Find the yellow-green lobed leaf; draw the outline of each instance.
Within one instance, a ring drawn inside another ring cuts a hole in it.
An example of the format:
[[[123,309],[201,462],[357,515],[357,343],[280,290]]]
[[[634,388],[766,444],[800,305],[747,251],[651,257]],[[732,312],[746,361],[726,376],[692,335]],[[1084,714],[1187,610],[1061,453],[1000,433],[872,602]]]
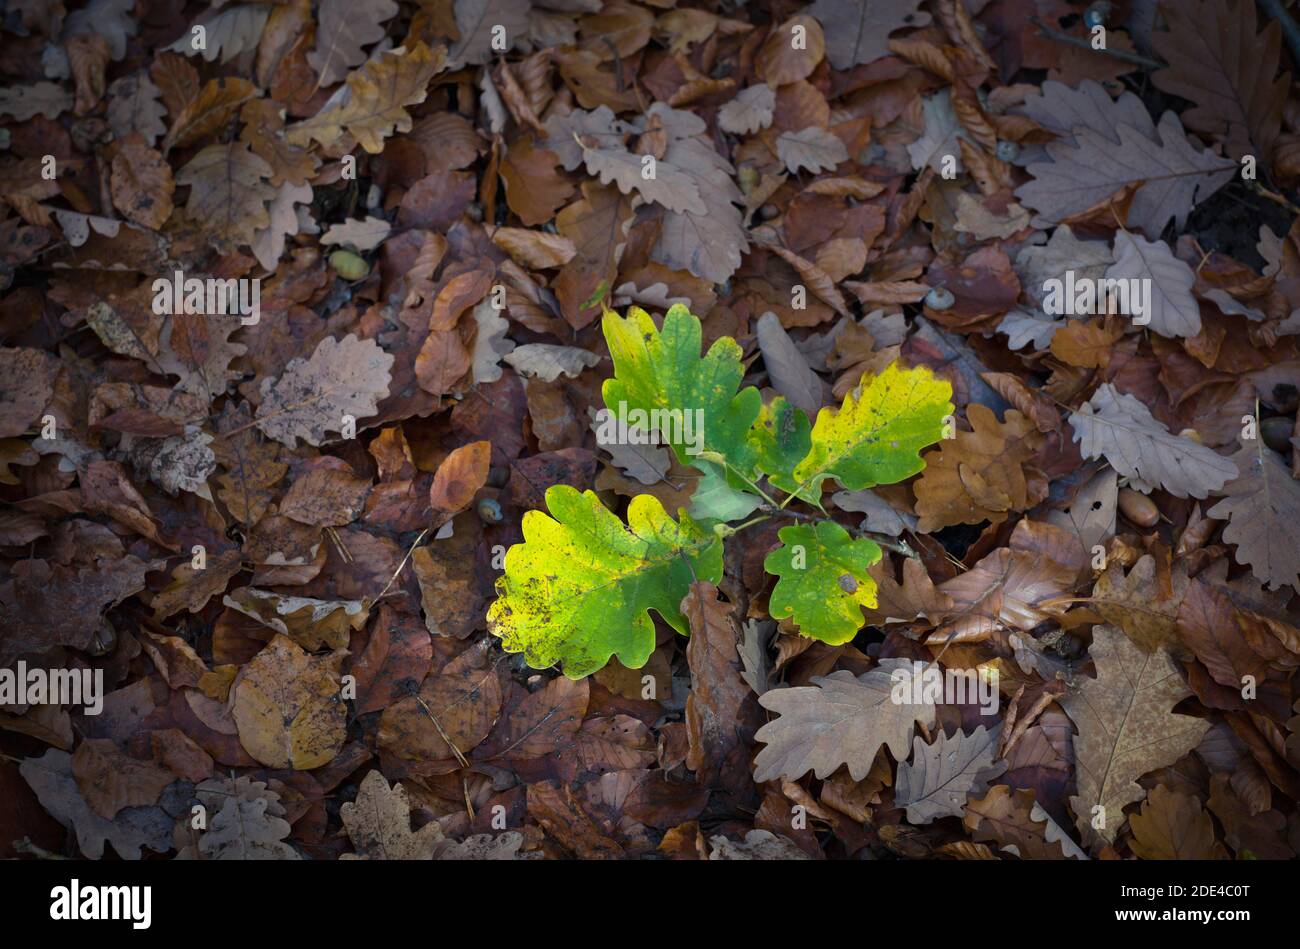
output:
[[[905,369],[893,363],[877,376],[866,378],[848,394],[840,408],[822,408],[812,429],[810,453],[794,468],[794,482],[808,485],[813,494],[819,494],[822,482],[831,476],[850,491],[901,481],[923,470],[924,464],[918,452],[942,438],[945,417],[953,412],[951,386],[924,367]]]
[[[753,472],[755,449],[746,438],[763,405],[760,394],[753,386],[739,389],[744,373],[741,347],[727,336],[717,340],[701,358],[702,332],[700,321],[683,306],[673,305],[665,315],[661,331],[647,312],[632,306],[626,319],[607,310],[601,324],[615,368],[615,377],[605,381],[602,390],[606,406],[614,412],[624,409],[678,413],[684,424],[685,414],[699,410],[703,421],[700,441],[684,439],[682,431],[659,431],[683,464],[695,463],[696,449],[723,454],[731,468],[749,475]]]
[[[595,493],[557,484],[546,491],[549,513],[528,511],[521,522],[525,541],[507,550],[504,576],[497,581],[498,598],[488,610],[488,628],[508,652],[522,652],[532,668],[543,668],[560,663],[566,676],[577,679],[599,670],[614,655],[628,669],[643,666],[655,648],[654,625],[647,611],[653,609],[680,633],[689,628],[678,607],[694,579],[717,582],[722,572],[722,541],[683,512],[676,523],[653,495],[639,495],[630,502],[626,525],[603,505]]]
[[[764,569],[780,578],[769,599],[769,614],[776,619],[791,617],[804,635],[835,645],[850,641],[865,622],[860,607],[874,608],[877,604],[877,587],[867,570],[881,558],[881,548],[868,538],[853,539],[843,527],[834,521],[827,520],[812,524],[784,526],[778,533],[783,545],[766,556]]]

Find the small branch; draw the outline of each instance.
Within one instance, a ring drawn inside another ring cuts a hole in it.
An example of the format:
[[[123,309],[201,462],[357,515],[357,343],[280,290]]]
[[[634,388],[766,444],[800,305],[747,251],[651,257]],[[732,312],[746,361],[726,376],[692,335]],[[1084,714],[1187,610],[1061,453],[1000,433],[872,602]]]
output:
[[[1105,55],[1151,69],[1163,68],[1165,63],[1131,52],[1109,48],[1095,49],[1087,39],[1070,35],[1050,27],[1036,16],[1030,18],[1031,23],[1039,28],[1039,35],[1061,43]]]
[[[1281,0],[1258,0],[1258,4],[1268,15],[1277,20],[1280,24],[1289,49],[1295,62],[1300,65],[1300,28],[1285,8]]]
[[[920,560],[919,554],[904,541],[891,540],[881,535],[855,528],[839,525],[855,536],[871,540],[879,546],[898,553],[911,559]],[[787,509],[776,509],[768,511],[769,516],[788,518],[805,523],[815,523],[829,519]]]
[[[405,556],[379,595],[374,599],[375,604],[385,596],[412,556],[415,549],[429,532],[429,527],[422,530],[408,550]]]
[[[1247,188],[1256,194],[1285,208],[1291,214],[1300,215],[1300,208],[1289,200],[1285,196],[1272,191],[1262,185],[1257,181],[1245,181]]]

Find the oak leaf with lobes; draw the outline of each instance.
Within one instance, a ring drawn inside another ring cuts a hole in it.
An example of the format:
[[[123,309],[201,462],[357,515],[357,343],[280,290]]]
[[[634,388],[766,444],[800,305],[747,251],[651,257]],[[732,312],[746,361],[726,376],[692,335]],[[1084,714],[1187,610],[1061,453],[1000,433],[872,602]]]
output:
[[[881,549],[867,538],[852,538],[842,526],[832,521],[822,521],[814,525],[793,525],[781,528],[779,535],[783,545],[768,554],[764,562],[764,569],[780,578],[769,599],[769,614],[775,619],[792,618],[803,634],[834,645],[851,641],[863,624],[862,607],[873,608],[877,605],[876,584],[867,571],[881,556]]]
[[[1207,517],[1226,518],[1230,521],[1223,534],[1224,541],[1236,544],[1235,560],[1250,565],[1254,574],[1272,590],[1287,585],[1300,592],[1300,537],[1296,534],[1300,525],[1300,483],[1261,438],[1243,440],[1242,447],[1233,458],[1239,475],[1221,488],[1225,497],[1206,511]]]
[[[880,747],[887,747],[897,761],[908,755],[915,722],[928,726],[934,723],[935,707],[922,689],[919,701],[913,701],[921,677],[908,660],[887,658],[859,677],[844,669],[812,680],[813,686],[771,689],[760,698],[760,705],[778,715],[756,733],[756,739],[767,744],[756,758],[755,781],[762,782],[781,776],[795,781],[811,770],[817,778],[826,778],[844,764],[855,782],[865,778]],[[906,699],[900,702],[894,699],[895,689]]]
[[[1078,731],[1074,738],[1078,793],[1070,799],[1079,828],[1087,838],[1093,834],[1112,842],[1125,821],[1123,807],[1141,798],[1144,792],[1137,779],[1149,772],[1172,764],[1197,745],[1210,724],[1206,720],[1173,712],[1173,707],[1192,692],[1185,683],[1181,668],[1164,648],[1145,653],[1116,628],[1100,625],[1094,628],[1090,655],[1096,667],[1096,678],[1085,678],[1059,700]],[[1099,806],[1106,819],[1101,826],[1093,825]]]
[[[324,442],[328,431],[343,431],[348,416],[353,422],[376,413],[379,401],[387,397],[393,356],[385,352],[372,340],[363,340],[349,334],[340,341],[328,338],[322,341],[309,359],[293,358],[278,380],[263,379],[262,401],[257,410],[256,424],[265,434],[293,449],[298,438],[318,447]]]
[[[680,523],[674,523],[654,497],[640,494],[629,505],[627,526],[602,505],[596,494],[557,484],[545,491],[550,517],[539,511],[526,512],[523,523],[524,543],[507,550],[504,576],[497,581],[498,598],[488,610],[488,626],[508,652],[522,652],[535,669],[561,662],[564,673],[574,679],[598,670],[614,655],[628,668],[641,668],[654,649],[653,627],[646,610],[653,609],[670,625],[684,633],[688,626],[679,611],[680,598],[695,578],[716,582],[721,576],[721,541],[683,514]]]
[[[376,155],[384,149],[384,139],[396,132],[411,131],[412,118],[405,108],[425,101],[429,80],[444,67],[446,56],[445,46],[432,51],[423,43],[418,43],[409,50],[401,46],[371,60],[348,76],[340,102],[333,99],[317,115],[288,127],[284,134],[289,143],[305,147],[313,140],[330,147],[346,131],[368,152]]]
[[[1119,391],[1110,383],[1103,383],[1070,419],[1074,440],[1086,458],[1104,457],[1122,475],[1139,481],[1138,487],[1160,487],[1177,497],[1205,498],[1210,492],[1218,492],[1226,482],[1237,476],[1237,466],[1233,461],[1188,438],[1171,434],[1151,413],[1147,406],[1131,395]]]

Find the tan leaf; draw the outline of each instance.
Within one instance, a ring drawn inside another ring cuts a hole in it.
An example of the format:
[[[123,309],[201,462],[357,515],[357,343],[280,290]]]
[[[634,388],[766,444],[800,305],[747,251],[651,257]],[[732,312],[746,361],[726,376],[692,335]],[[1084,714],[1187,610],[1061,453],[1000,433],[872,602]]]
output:
[[[323,245],[345,245],[357,251],[363,252],[375,249],[391,232],[391,224],[385,219],[367,215],[364,221],[353,218],[346,221],[342,224],[331,225],[319,241]]]
[[[984,405],[972,403],[966,408],[972,431],[957,430],[955,439],[942,441],[940,450],[927,453],[925,469],[915,485],[920,530],[925,533],[960,523],[1002,522],[1011,512],[1025,510],[1030,504],[1027,481],[1022,467],[1034,454],[1041,437],[1029,420],[1015,410],[1007,410],[1005,422],[999,423],[993,411]]]
[[[1145,652],[1161,647],[1176,652],[1175,622],[1188,589],[1188,579],[1181,564],[1170,569],[1167,558],[1159,571],[1155,556],[1143,555],[1125,576],[1121,562],[1112,561],[1096,580],[1090,604],[1108,623],[1120,627],[1129,638]]]
[[[569,262],[576,255],[576,249],[569,239],[561,235],[521,228],[501,227],[492,231],[492,241],[522,266],[532,269],[558,268]]]
[[[148,806],[156,803],[163,789],[175,780],[175,776],[152,762],[134,758],[124,753],[111,739],[83,739],[72,757],[72,772],[78,786],[90,807],[102,818],[111,819],[124,808]]]
[[[350,633],[365,625],[368,614],[365,604],[356,600],[323,600],[307,597],[291,596],[251,587],[242,587],[223,597],[223,604],[290,639],[305,649],[316,651],[322,648],[341,649],[348,645]]]
[[[933,742],[928,744],[919,736],[914,737],[912,759],[899,765],[895,798],[895,805],[906,807],[908,820],[915,824],[929,823],[940,817],[962,816],[968,795],[982,794],[989,781],[1006,769],[1006,762],[995,762],[1001,730],[1000,724],[988,730],[982,724],[969,735],[959,730],[951,736],[941,732]]]
[[[1129,821],[1133,836],[1130,846],[1134,854],[1143,860],[1200,860],[1227,859],[1228,855],[1222,844],[1215,839],[1214,827],[1209,814],[1195,797],[1158,785],[1150,791],[1139,813],[1133,815]]]
[[[808,78],[825,56],[825,41],[821,25],[809,15],[801,14],[792,17],[773,29],[756,56],[755,63],[758,74],[770,87],[774,88]],[[803,43],[795,44],[796,28],[801,28]]]
[[[191,186],[185,212],[192,222],[206,232],[213,245],[230,253],[238,246],[251,243],[257,230],[269,226],[270,219],[266,204],[277,194],[267,181],[272,170],[264,160],[250,152],[244,143],[208,146],[187,163],[176,176],[176,184]]]
[[[322,0],[319,6],[315,48],[307,55],[307,61],[319,75],[318,86],[325,87],[333,85],[343,79],[349,69],[363,62],[367,58],[363,48],[383,39],[385,31],[382,24],[397,14],[399,7],[393,0]]]
[[[687,647],[687,658],[692,676],[692,688],[687,700],[685,715],[689,745],[686,764],[703,784],[729,786],[735,781],[748,781],[751,738],[762,720],[752,692],[742,676],[737,646],[742,635],[732,607],[722,601],[715,586],[703,581],[692,584],[690,592],[682,599],[681,609],[690,624],[691,634]]]
[[[964,823],[976,841],[996,841],[1002,850],[1009,851],[1026,860],[1088,859],[1086,855],[1051,817],[1036,803],[1032,790],[1015,790],[1005,785],[995,785],[983,798],[967,802]]]
[[[778,156],[791,174],[798,174],[803,169],[815,174],[832,170],[840,163],[848,160],[848,152],[840,138],[826,130],[813,125],[798,132],[784,132],[776,138],[776,149]]]
[[[426,678],[418,693],[388,706],[380,718],[378,738],[380,749],[403,759],[443,763],[448,772],[463,766],[466,756],[487,736],[500,710],[502,699],[501,687],[495,664],[481,645],[472,645],[438,672]]]
[[[856,65],[868,63],[889,55],[888,37],[891,32],[902,28],[923,26],[930,22],[930,14],[916,11],[921,0],[900,0],[893,2],[874,0],[817,0],[805,11],[820,22],[825,33],[827,58],[837,70],[847,70]]]
[[[257,89],[251,82],[237,77],[225,77],[207,82],[194,98],[187,100],[180,112],[174,114],[173,123],[161,146],[161,151],[165,153],[174,147],[184,147],[192,145],[216,133],[238,112],[245,103],[257,96]]]
[[[1093,835],[1094,807],[1101,807],[1106,821],[1094,833],[1111,842],[1125,822],[1124,806],[1143,797],[1143,788],[1136,782],[1143,774],[1172,764],[1197,745],[1210,724],[1205,720],[1172,713],[1172,707],[1192,692],[1185,684],[1181,669],[1167,651],[1159,649],[1146,654],[1113,626],[1096,625],[1090,653],[1097,670],[1096,678],[1082,679],[1058,700],[1078,729],[1074,742],[1078,793],[1070,800],[1080,831],[1087,837]]]
[[[376,413],[378,402],[387,396],[394,357],[385,352],[372,340],[361,340],[350,334],[339,342],[328,336],[319,344],[309,359],[294,357],[278,380],[263,379],[262,401],[257,410],[256,424],[264,433],[291,448],[295,447],[298,437],[317,447],[324,442],[328,430],[342,431],[346,414],[357,420]]]
[[[734,98],[721,107],[718,114],[719,125],[724,131],[737,135],[747,135],[769,126],[772,121],[775,102],[775,94],[771,86],[763,83],[745,88]]]
[[[278,633],[269,644],[241,669],[231,687],[232,713],[242,747],[255,759],[267,767],[309,770],[325,765],[340,751],[346,738],[347,704],[341,700],[340,668],[345,653],[336,652],[320,657],[310,655],[286,636]]]
[[[1240,474],[1221,488],[1225,497],[1206,512],[1208,517],[1229,520],[1222,537],[1224,541],[1236,545],[1234,556],[1238,563],[1249,565],[1255,576],[1274,590],[1288,584],[1300,592],[1300,482],[1294,478],[1281,458],[1265,445],[1263,438],[1243,441],[1243,447],[1232,457]]]
[[[1168,65],[1152,73],[1151,82],[1159,89],[1197,104],[1181,113],[1188,128],[1224,139],[1227,152],[1236,160],[1247,154],[1257,154],[1266,162],[1280,128],[1283,103],[1286,99],[1287,75],[1277,76],[1282,23],[1275,19],[1267,23],[1262,35],[1256,34],[1257,20],[1253,5],[1241,2],[1232,4],[1218,0],[1196,0],[1170,7],[1165,19],[1169,31],[1152,32],[1150,43]]]
[[[430,331],[452,331],[464,312],[482,300],[492,287],[492,274],[489,270],[476,269],[453,277],[438,293],[435,299],[429,322]]]
[[[416,831],[412,831],[408,795],[400,783],[395,782],[391,788],[382,773],[376,770],[369,772],[361,783],[354,801],[345,803],[340,807],[340,817],[356,852],[340,855],[341,860],[428,860],[434,858],[445,838],[437,821],[432,821]]]
[[[111,191],[114,205],[130,220],[145,227],[160,229],[173,210],[172,195],[175,187],[171,169],[160,153],[147,146],[139,134],[126,137],[111,163]]]
[[[502,358],[523,375],[551,383],[561,375],[576,377],[585,369],[599,364],[600,358],[589,351],[575,347],[560,346],[551,344],[534,343],[519,346]]]
[[[430,502],[434,509],[449,514],[453,514],[468,507],[477,491],[486,483],[491,459],[491,441],[476,441],[453,450],[439,466],[430,489]]]
[[[371,60],[347,77],[347,86],[342,100],[311,118],[288,127],[284,135],[290,144],[305,146],[313,139],[326,146],[333,146],[345,131],[352,135],[368,153],[377,154],[383,150],[384,139],[395,132],[411,131],[412,120],[405,107],[424,102],[430,78],[445,66],[446,51],[443,46],[432,52],[423,42],[417,42],[409,51],[401,46]]]
[[[1139,479],[1143,485],[1160,487],[1177,497],[1205,498],[1209,492],[1217,492],[1231,479],[1237,477],[1237,466],[1230,460],[1190,439],[1171,434],[1137,398],[1119,391],[1109,383],[1103,383],[1070,419],[1074,440],[1080,444],[1080,450],[1086,458],[1105,457],[1122,476]]]
[[[908,756],[915,721],[928,726],[934,723],[935,706],[924,699],[920,703],[892,701],[892,692],[898,687],[910,698],[918,675],[908,660],[884,658],[876,667],[857,677],[845,669],[812,680],[813,686],[772,689],[759,698],[760,705],[779,716],[760,728],[755,737],[767,745],[757,755],[754,780],[760,783],[781,776],[796,780],[809,771],[823,779],[844,764],[855,781],[865,778],[880,747],[886,746],[898,761]]]
[[[978,562],[975,567],[939,585],[938,590],[954,602],[951,614],[942,627],[927,638],[929,644],[942,645],[952,642],[980,642],[1007,627],[1027,632],[1053,615],[1041,605],[1073,588],[1076,574],[1074,569],[1044,557],[1031,555],[1004,547],[998,549]]]
[[[122,139],[134,132],[140,134],[148,145],[152,146],[167,130],[164,118],[166,111],[160,99],[160,90],[144,72],[116,79],[109,87],[106,116],[116,138]]]

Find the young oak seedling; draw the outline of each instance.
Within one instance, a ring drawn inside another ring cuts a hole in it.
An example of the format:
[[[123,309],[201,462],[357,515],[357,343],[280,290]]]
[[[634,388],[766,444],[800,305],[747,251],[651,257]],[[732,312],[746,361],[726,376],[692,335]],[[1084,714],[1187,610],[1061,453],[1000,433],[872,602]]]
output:
[[[679,304],[668,311],[659,330],[647,312],[633,307],[625,319],[606,309],[602,327],[614,365],[614,376],[603,383],[602,396],[611,412],[643,411],[652,419],[692,413],[703,425],[687,443],[679,426],[667,425],[658,433],[680,461],[702,471],[689,506],[674,520],[652,494],[636,495],[629,504],[626,525],[592,493],[557,484],[545,492],[547,512],[528,511],[522,520],[523,542],[508,549],[487,624],[507,652],[521,652],[534,669],[560,664],[565,675],[577,679],[601,669],[613,655],[627,668],[643,667],[656,646],[651,609],[683,635],[690,630],[678,607],[694,579],[717,582],[722,575],[724,538],[763,520],[789,517],[801,520],[778,531],[782,546],[767,555],[765,569],[779,578],[768,603],[772,618],[792,618],[803,634],[834,645],[850,641],[865,622],[860,607],[876,607],[876,586],[867,569],[881,558],[881,548],[870,539],[851,536],[840,524],[790,507],[799,503],[821,511],[823,484],[828,478],[853,491],[904,480],[924,469],[920,451],[943,438],[945,420],[953,411],[950,385],[925,368],[905,369],[894,363],[874,377],[864,377],[838,408],[822,407],[814,423],[780,396],[765,406],[756,387],[740,387],[744,372],[741,347],[730,337],[719,338],[702,357],[700,320]]]

